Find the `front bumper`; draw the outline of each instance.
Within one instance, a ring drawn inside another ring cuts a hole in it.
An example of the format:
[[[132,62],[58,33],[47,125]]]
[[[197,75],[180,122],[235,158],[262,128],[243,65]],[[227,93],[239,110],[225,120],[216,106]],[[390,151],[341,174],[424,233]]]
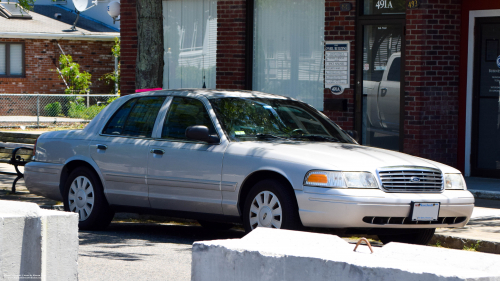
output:
[[[304,186],[302,190],[295,190],[298,204],[300,217],[304,226],[309,227],[342,228],[428,228],[463,227],[470,219],[474,206],[474,197],[469,191],[459,190],[447,190],[441,193],[388,193],[378,189],[334,189]],[[421,222],[417,224],[409,224],[410,206],[412,202],[440,202],[439,216],[441,220],[437,223]],[[461,218],[456,220],[453,218]]]

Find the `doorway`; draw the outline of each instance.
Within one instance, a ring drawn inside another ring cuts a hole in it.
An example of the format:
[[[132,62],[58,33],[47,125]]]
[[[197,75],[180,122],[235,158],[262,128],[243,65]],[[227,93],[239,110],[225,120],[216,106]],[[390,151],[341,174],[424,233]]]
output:
[[[473,101],[471,152],[471,176],[500,178],[500,17],[476,18],[475,33],[476,36],[475,43],[473,89],[472,95]]]
[[[361,108],[357,119],[362,121],[356,126],[361,132],[361,144],[398,151],[402,151],[402,123],[401,104],[404,91],[404,44],[404,20],[396,19],[384,20],[360,20],[357,32],[357,76],[356,80],[357,90],[357,103]]]

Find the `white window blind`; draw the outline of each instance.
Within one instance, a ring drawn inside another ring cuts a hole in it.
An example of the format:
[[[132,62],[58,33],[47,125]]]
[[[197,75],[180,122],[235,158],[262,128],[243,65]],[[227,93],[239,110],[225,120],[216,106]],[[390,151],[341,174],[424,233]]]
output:
[[[253,71],[252,89],[264,92],[287,96],[301,100],[310,104],[319,110],[323,110],[323,73],[325,4],[325,0],[255,0],[254,15]]]
[[[6,44],[0,44],[0,75],[5,75],[6,73],[6,51],[5,53],[6,48]]]
[[[22,75],[23,73],[23,49],[22,44],[10,44],[10,75]]]
[[[173,1],[163,1],[164,31],[164,61],[163,88],[167,89],[180,88],[202,88],[204,80],[207,88],[215,88],[217,28],[217,0],[175,0]]]

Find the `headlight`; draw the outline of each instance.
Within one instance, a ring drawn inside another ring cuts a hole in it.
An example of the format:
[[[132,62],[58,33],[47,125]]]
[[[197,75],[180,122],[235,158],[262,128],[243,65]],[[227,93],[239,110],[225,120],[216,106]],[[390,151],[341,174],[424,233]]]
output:
[[[332,188],[378,188],[377,182],[375,178],[371,173],[367,172],[350,172],[328,171],[311,171],[306,174],[304,181],[304,185],[311,186],[323,187]]]
[[[467,190],[465,182],[461,174],[445,174],[445,189],[454,190]]]

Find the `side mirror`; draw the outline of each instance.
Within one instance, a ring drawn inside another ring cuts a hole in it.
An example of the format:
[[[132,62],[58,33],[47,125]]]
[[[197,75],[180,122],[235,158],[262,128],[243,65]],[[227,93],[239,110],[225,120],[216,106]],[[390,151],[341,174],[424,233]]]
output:
[[[346,130],[345,132],[358,142],[359,142],[359,136],[357,132],[358,131],[350,130]]]
[[[209,143],[219,143],[220,139],[217,137],[209,135],[209,131],[208,127],[200,125],[196,125],[194,126],[190,126],[186,129],[185,134],[188,139],[193,140],[203,141]]]

